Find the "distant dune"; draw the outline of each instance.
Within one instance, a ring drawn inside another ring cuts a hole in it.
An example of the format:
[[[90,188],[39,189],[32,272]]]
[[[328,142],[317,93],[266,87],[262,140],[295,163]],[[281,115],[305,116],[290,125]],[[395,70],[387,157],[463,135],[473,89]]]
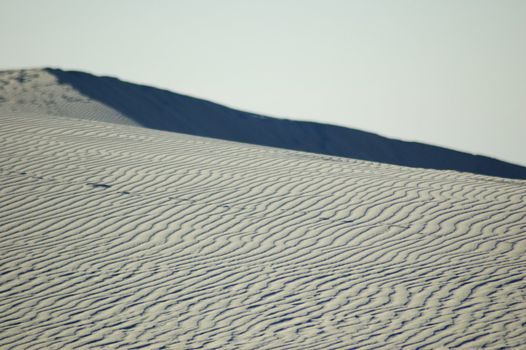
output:
[[[0,72],[0,112],[40,115],[55,115],[103,121],[122,124],[145,126],[149,128],[228,140],[338,156],[413,167],[437,169],[448,169],[509,178],[526,179],[526,168],[486,157],[469,154],[424,144],[394,140],[367,132],[324,124],[272,118],[236,110],[210,102],[150,87],[125,82],[109,77],[99,77],[80,72],[63,71],[58,69],[32,69]]]
[[[525,349],[526,339],[526,182],[450,171],[425,170],[218,140],[90,120],[0,112],[1,203],[0,210],[0,349],[479,349]],[[81,112],[86,105],[119,123],[132,123],[123,113],[79,95],[64,85],[60,90],[52,80],[47,95],[15,94],[24,107],[33,105],[53,113],[97,119],[100,115]]]

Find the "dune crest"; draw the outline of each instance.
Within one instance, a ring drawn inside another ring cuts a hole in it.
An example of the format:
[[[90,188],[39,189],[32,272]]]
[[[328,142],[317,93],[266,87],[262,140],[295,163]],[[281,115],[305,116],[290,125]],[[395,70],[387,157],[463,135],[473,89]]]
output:
[[[54,69],[33,69],[0,72],[0,113],[27,115],[45,116],[54,115],[132,125],[193,135],[343,157],[422,168],[447,169],[509,178],[526,179],[526,168],[521,166],[486,157],[415,142],[408,142],[387,138],[368,132],[326,124],[279,119],[236,110],[211,102],[151,87],[130,83],[109,77],[99,77],[87,73]]]

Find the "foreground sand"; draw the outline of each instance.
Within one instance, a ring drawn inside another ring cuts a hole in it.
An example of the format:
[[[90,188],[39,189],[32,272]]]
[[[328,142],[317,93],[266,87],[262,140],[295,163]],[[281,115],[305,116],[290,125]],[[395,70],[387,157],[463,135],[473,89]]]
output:
[[[441,171],[421,170],[241,144],[92,121],[58,118],[26,118],[0,115],[1,198],[0,215],[0,349],[145,348],[291,349],[408,348],[522,348],[526,342],[526,182]]]

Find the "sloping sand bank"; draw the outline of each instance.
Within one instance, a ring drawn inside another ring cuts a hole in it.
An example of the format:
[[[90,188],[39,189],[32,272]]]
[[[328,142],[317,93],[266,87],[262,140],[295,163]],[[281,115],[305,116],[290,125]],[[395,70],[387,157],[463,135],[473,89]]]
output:
[[[262,116],[233,109],[211,102],[151,87],[134,84],[108,77],[100,77],[85,73],[55,69],[31,69],[27,70],[0,71],[0,114],[41,116],[47,118],[52,115],[138,126],[199,136],[329,155],[421,168],[454,170],[486,175],[526,180],[526,167],[479,155],[470,154],[436,146],[387,138],[373,133],[321,123],[296,121]]]
[[[5,349],[172,349],[241,349],[458,348],[521,348],[526,342],[526,182],[445,171],[421,170],[369,162],[248,145],[94,121],[59,118],[36,118],[0,115],[1,198],[0,213],[0,348]]]

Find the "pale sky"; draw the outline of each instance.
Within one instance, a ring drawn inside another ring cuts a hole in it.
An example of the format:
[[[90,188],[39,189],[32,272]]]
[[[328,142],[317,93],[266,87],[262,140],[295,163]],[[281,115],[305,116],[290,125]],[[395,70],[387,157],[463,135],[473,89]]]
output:
[[[48,0],[44,1],[0,0],[0,69],[51,67],[80,70],[171,90],[210,100],[244,110],[272,116],[323,122],[371,131],[385,136],[434,144],[526,165],[526,0],[364,0],[360,1],[344,0],[260,0],[117,1],[107,0]]]

